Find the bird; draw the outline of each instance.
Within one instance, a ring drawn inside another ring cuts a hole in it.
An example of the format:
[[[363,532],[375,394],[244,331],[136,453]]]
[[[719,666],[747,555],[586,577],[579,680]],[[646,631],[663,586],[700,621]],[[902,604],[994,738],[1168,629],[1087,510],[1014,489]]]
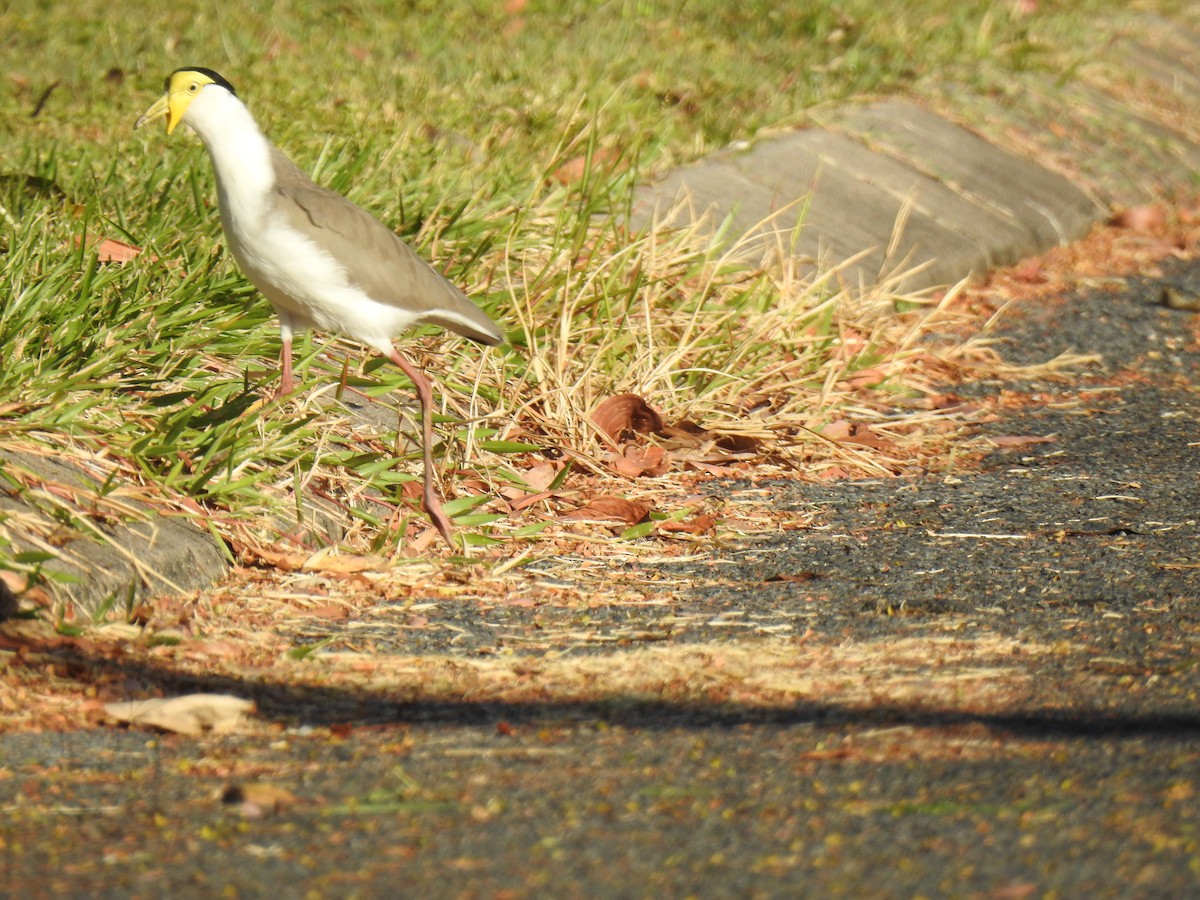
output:
[[[386,356],[411,380],[421,405],[424,509],[445,541],[455,548],[451,525],[435,488],[432,452],[432,385],[424,373],[396,350],[394,338],[419,325],[437,325],[487,347],[504,343],[503,330],[463,292],[440,274],[377,218],[336,192],[319,186],[268,139],[229,81],[212,69],[194,66],[176,69],[165,80],[165,93],[136,121],[135,128],[164,117],[168,136],[182,123],[197,135],[206,148],[216,176],[220,220],[231,253],[246,277],[270,303],[279,320],[281,374],[278,397],[293,391],[292,335],[308,329],[340,333]]]

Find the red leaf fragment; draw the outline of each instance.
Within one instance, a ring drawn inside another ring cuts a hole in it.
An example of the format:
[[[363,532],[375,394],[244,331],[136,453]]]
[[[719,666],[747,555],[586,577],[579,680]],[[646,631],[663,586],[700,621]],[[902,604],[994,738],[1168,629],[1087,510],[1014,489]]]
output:
[[[519,511],[531,505],[557,496],[558,492],[546,491],[541,492],[526,494],[511,501],[509,506],[514,512]]]
[[[1166,213],[1161,205],[1141,205],[1124,209],[1113,216],[1110,222],[1113,226],[1139,231],[1150,230],[1162,226],[1166,220]]]
[[[1047,282],[1047,275],[1045,261],[1041,258],[1030,258],[1022,261],[1015,265],[1011,271],[1012,277],[1019,282],[1031,284],[1041,284]]]
[[[125,263],[134,260],[143,252],[143,248],[117,240],[109,238],[104,238],[90,243],[90,247],[96,251],[99,262],[108,262]],[[82,242],[82,238],[76,235],[74,244],[78,247]],[[156,261],[158,257],[152,255],[151,260]]]
[[[767,577],[764,581],[770,583],[778,582],[795,583],[805,583],[823,577],[820,573],[809,571],[803,571],[795,573],[780,573]]]

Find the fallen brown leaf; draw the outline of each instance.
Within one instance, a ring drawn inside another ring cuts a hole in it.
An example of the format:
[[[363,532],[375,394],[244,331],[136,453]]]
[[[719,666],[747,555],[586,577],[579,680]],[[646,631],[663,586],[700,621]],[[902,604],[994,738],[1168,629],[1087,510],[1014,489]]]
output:
[[[636,478],[642,476],[659,476],[664,474],[670,469],[671,459],[662,447],[653,445],[642,447],[630,445],[623,448],[621,452],[609,453],[609,462],[617,473],[630,478]]]
[[[587,173],[589,165],[593,171],[609,172],[620,159],[620,154],[615,150],[606,148],[597,150],[589,156],[583,155],[575,157],[563,163],[551,175],[552,179],[563,185],[569,185],[582,181]]]
[[[538,463],[520,475],[530,491],[546,491],[554,481],[562,467],[549,462]]]
[[[828,439],[838,441],[842,441],[852,433],[852,424],[844,420],[839,420],[830,423],[820,430],[820,434]]]
[[[380,557],[345,554],[337,554],[321,551],[314,554],[304,554],[273,550],[265,546],[246,547],[244,554],[257,558],[253,561],[265,563],[277,569],[285,571],[299,571],[324,574],[336,577],[351,575],[369,571],[385,571],[389,566],[388,562]]]
[[[820,573],[808,571],[793,573],[780,573],[767,577],[764,581],[769,583],[772,582],[805,583],[823,577]]]
[[[639,524],[648,518],[650,510],[649,505],[613,496],[601,496],[595,498],[584,506],[563,515],[563,519],[579,519],[603,521],[613,521],[631,526]]]
[[[929,409],[947,413],[951,412],[963,414],[973,412],[980,408],[977,403],[970,402],[953,393],[938,393],[928,395],[924,400]]]
[[[644,399],[635,394],[628,393],[613,396],[603,401],[592,414],[592,421],[612,442],[617,443],[627,434],[654,434],[663,430],[664,424],[660,414],[648,405]]]
[[[840,443],[845,443],[868,447],[874,449],[890,449],[895,448],[893,442],[876,434],[869,426],[844,420],[840,420],[830,423],[821,430],[822,436]]]
[[[300,799],[287,789],[267,783],[257,782],[228,785],[219,792],[220,803],[229,804],[238,804],[242,817],[257,819],[271,813],[279,812],[298,803]]]
[[[842,382],[852,389],[863,389],[878,385],[889,377],[888,373],[883,367],[873,367],[859,370]]]
[[[254,709],[253,702],[228,695],[212,694],[193,694],[174,698],[108,703],[103,707],[107,715],[115,720],[133,725],[146,725],[182,734],[197,735],[206,730],[222,733],[235,730],[242,722],[245,715]]]
[[[833,480],[850,478],[852,473],[848,468],[838,465],[833,465],[817,473],[817,478],[823,480]]]
[[[716,520],[711,515],[702,514],[686,521],[664,521],[657,526],[657,531],[665,533],[683,533],[698,536],[715,532]]]
[[[536,493],[526,494],[515,499],[510,502],[510,508],[515,512],[541,501],[549,499],[559,495],[559,492],[549,491],[541,491]]]
[[[760,439],[748,435],[738,434],[725,434],[716,438],[716,446],[731,453],[740,454],[748,454],[757,452],[761,444]]]

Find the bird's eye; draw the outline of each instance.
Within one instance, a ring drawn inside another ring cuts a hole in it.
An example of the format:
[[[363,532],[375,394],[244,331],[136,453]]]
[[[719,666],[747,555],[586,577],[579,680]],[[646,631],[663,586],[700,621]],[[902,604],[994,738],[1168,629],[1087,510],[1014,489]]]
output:
[[[200,85],[196,82],[191,82],[188,88],[189,93],[194,93],[198,90]]]

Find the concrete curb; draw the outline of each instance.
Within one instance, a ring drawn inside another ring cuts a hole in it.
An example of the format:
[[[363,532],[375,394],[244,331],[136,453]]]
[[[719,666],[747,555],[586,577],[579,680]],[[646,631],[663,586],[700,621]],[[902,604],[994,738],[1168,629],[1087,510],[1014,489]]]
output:
[[[103,495],[101,483],[66,460],[9,452],[0,454],[0,466],[25,473],[39,481],[48,502],[40,509],[0,494],[0,512],[13,516],[5,526],[16,526],[15,542],[18,552],[53,553],[55,557],[42,565],[56,594],[89,613],[110,600],[121,602],[152,593],[190,591],[210,585],[227,570],[227,559],[215,540],[187,519],[164,516],[147,505],[124,498],[120,507],[141,517],[143,521],[120,521],[106,512],[104,502],[93,502],[92,535],[60,528],[50,496],[67,494],[84,502]]]
[[[890,274],[920,265],[920,270],[899,280],[898,289],[911,291],[954,282],[1081,237],[1103,212],[1097,203],[1067,179],[993,145],[973,133],[910,102],[892,100],[846,110],[836,118],[843,131],[813,129],[767,140],[744,152],[724,152],[686,169],[677,170],[639,192],[633,209],[635,227],[725,223],[741,253],[756,254],[786,246],[796,258],[832,265],[865,253],[841,275],[852,284],[873,284]]]

